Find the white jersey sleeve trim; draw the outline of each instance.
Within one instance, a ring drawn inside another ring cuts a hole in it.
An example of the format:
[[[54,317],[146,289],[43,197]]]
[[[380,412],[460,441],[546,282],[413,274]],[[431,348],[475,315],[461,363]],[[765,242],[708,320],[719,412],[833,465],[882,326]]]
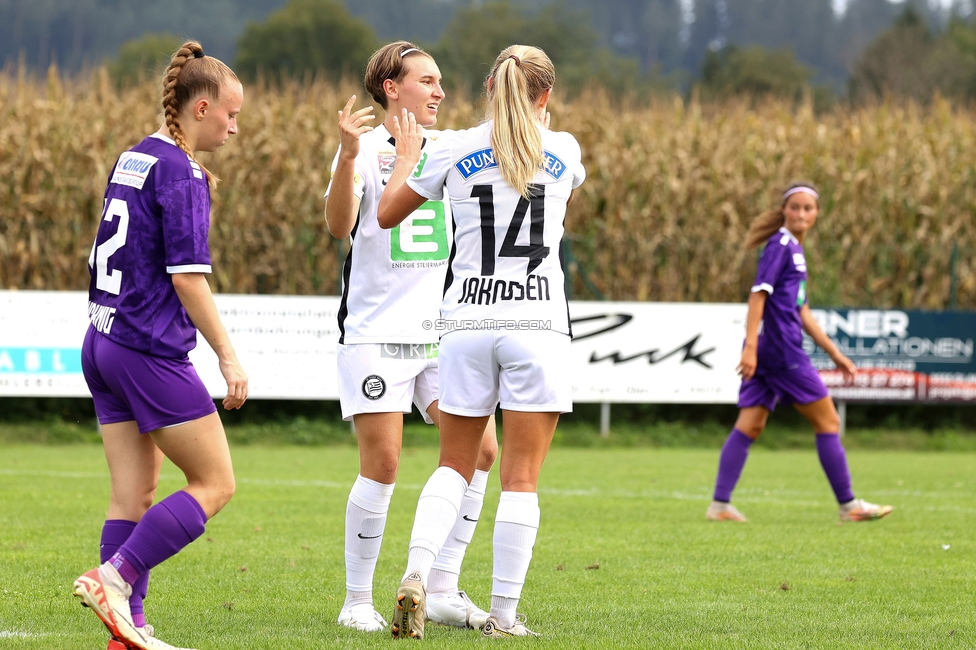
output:
[[[441,200],[444,195],[444,185],[452,167],[451,147],[448,138],[442,136],[438,141],[428,142],[415,169],[407,179],[405,184],[419,195],[429,200]]]
[[[574,174],[573,186],[572,186],[574,190],[581,186],[584,181],[586,177],[585,169],[582,164],[579,164]]]
[[[191,265],[167,266],[166,269],[167,273],[171,274],[192,273],[212,273],[212,266],[204,264],[189,264]]]
[[[409,178],[405,181],[408,187],[420,196],[428,200],[439,200],[443,198],[443,190],[439,193],[435,193],[429,192],[422,187],[412,178]]]
[[[773,286],[767,283],[762,283],[752,287],[751,290],[752,293],[756,293],[762,291],[764,291],[771,295],[773,294]]]
[[[569,133],[564,133],[569,141],[568,145],[574,153],[574,160],[572,165],[573,181],[572,187],[574,190],[581,186],[586,177],[586,171],[581,159],[581,148],[577,140]]]

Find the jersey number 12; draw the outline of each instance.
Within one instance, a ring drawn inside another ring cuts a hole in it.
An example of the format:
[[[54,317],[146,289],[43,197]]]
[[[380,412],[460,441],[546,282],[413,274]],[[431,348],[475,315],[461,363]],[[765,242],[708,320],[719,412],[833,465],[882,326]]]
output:
[[[122,271],[118,269],[108,272],[108,261],[110,257],[125,245],[129,221],[129,214],[126,203],[123,199],[113,198],[105,209],[104,220],[108,222],[114,221],[115,216],[119,218],[117,232],[101,244],[93,247],[89,259],[89,265],[96,270],[96,288],[101,291],[117,295],[121,292]]]

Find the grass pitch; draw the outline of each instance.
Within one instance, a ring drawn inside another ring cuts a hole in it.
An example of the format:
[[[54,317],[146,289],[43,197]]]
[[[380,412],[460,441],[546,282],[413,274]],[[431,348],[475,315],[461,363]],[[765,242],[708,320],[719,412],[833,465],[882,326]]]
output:
[[[504,643],[535,648],[661,647],[680,648],[976,648],[974,516],[976,512],[976,453],[851,451],[850,462],[857,495],[897,506],[893,514],[881,522],[838,525],[832,496],[812,450],[753,450],[734,501],[750,520],[749,524],[711,523],[703,519],[717,465],[718,449],[556,449],[546,462],[540,489],[542,525],[520,607],[541,637]],[[334,623],[344,595],[343,522],[346,496],[357,471],[357,451],[351,447],[234,447],[238,493],[197,542],[153,572],[146,607],[148,617],[166,642],[202,649],[365,648],[390,646],[389,635],[356,633]],[[73,579],[97,563],[97,543],[110,487],[101,448],[94,445],[48,446],[0,445],[0,648],[85,650],[105,648],[107,636],[101,624],[70,595]],[[379,610],[388,616],[405,561],[410,526],[420,488],[437,463],[435,448],[406,449],[376,575],[374,597]],[[479,604],[488,605],[491,580],[490,540],[499,487],[493,471],[482,521],[467,556],[460,583]],[[491,643],[470,631],[430,627],[424,647],[441,648]],[[166,464],[158,495],[163,496],[182,486],[178,470]]]

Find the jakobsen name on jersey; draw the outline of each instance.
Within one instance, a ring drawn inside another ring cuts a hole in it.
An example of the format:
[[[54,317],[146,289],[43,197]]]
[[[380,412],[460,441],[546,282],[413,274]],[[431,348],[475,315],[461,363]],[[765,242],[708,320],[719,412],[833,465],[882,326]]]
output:
[[[541,300],[550,301],[549,282],[548,277],[537,275],[528,275],[524,284],[517,281],[507,281],[484,277],[473,277],[466,279],[462,282],[462,294],[458,303],[465,303],[483,305],[490,305],[500,301],[519,301],[524,300],[537,301]]]

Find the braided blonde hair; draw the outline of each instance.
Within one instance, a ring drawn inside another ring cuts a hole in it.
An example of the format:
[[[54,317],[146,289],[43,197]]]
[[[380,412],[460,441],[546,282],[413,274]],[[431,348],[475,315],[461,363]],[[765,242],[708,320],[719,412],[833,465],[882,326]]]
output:
[[[187,144],[179,118],[180,110],[199,94],[205,94],[215,101],[219,98],[221,87],[228,79],[237,81],[237,76],[228,66],[219,60],[205,55],[201,45],[194,41],[187,41],[174,54],[163,77],[163,90],[162,105],[165,122],[171,137],[179,148],[199,165]],[[211,188],[215,188],[219,179],[202,165],[200,165]]]

